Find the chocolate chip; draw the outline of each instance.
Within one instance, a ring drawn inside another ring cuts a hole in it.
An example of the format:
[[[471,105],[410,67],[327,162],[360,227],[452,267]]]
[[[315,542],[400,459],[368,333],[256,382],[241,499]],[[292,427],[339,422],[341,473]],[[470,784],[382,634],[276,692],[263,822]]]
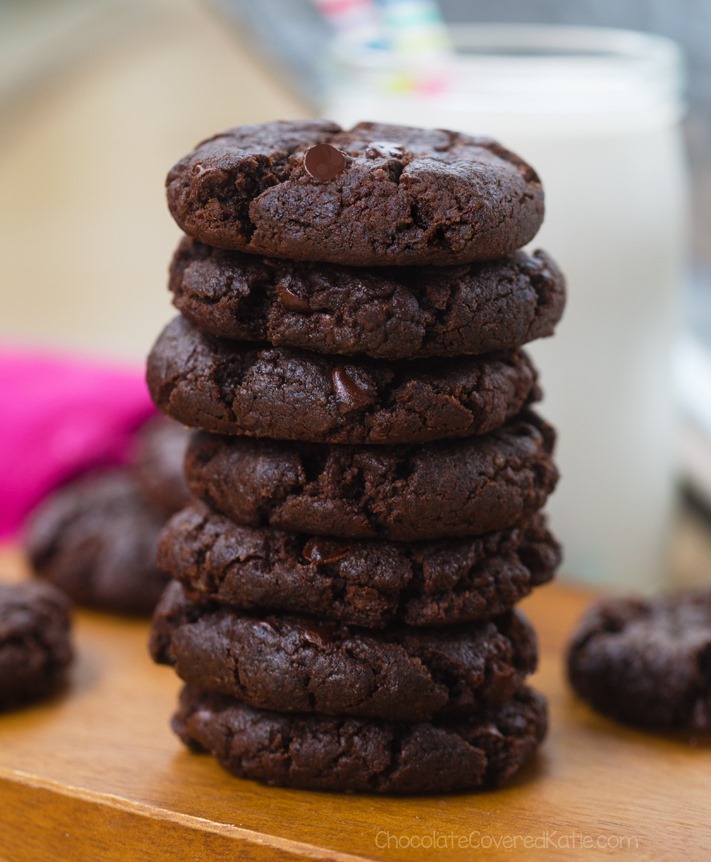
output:
[[[306,626],[300,627],[304,638],[308,642],[318,647],[324,647],[335,641],[339,626],[335,623],[326,621],[313,621],[310,626]]]
[[[280,283],[277,289],[278,298],[284,307],[290,311],[301,313],[305,313],[310,311],[310,305],[284,284]]]
[[[332,382],[340,413],[349,413],[363,408],[373,403],[372,386],[365,382],[357,380],[342,366],[338,365],[332,370]]]
[[[346,546],[339,546],[322,540],[314,539],[310,539],[303,548],[302,555],[305,560],[315,565],[327,565],[338,561],[346,557],[350,549]]]
[[[322,143],[309,148],[306,152],[304,158],[304,166],[307,172],[314,178],[320,180],[331,180],[336,178],[344,169],[346,165],[346,157],[341,151],[326,143]]]

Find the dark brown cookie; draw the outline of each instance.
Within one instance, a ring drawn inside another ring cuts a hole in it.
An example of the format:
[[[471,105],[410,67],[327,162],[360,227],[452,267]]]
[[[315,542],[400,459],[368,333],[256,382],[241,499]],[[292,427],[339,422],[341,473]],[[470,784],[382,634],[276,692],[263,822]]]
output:
[[[478,716],[442,723],[403,724],[356,718],[287,714],[258,710],[225,696],[205,694],[187,687],[182,691],[179,709],[173,720],[173,728],[185,744],[198,751],[209,751],[229,772],[269,784],[318,790],[408,794],[449,792],[497,786],[510,779],[532,756],[547,733],[547,707],[541,695],[525,687],[511,700]]]
[[[202,142],[170,170],[166,182],[169,209],[182,230],[209,245],[296,260],[328,261],[355,266],[453,264],[500,257],[528,243],[540,227],[544,214],[543,194],[539,178],[530,166],[493,140],[451,132],[363,122],[347,132],[329,121],[272,122],[235,128]],[[313,171],[311,148],[323,142],[331,146],[324,150],[340,159],[342,170]]]
[[[149,502],[168,516],[180,510],[191,500],[184,477],[183,464],[189,431],[178,423],[161,416],[157,416],[146,423],[139,433],[134,464],[134,471],[142,491]]]
[[[31,517],[26,539],[26,549],[36,573],[56,585],[78,604],[118,613],[147,615],[151,613],[168,580],[156,566],[156,545],[166,516],[148,503],[134,478],[126,471],[117,470],[85,477],[63,487],[44,501]]]
[[[544,517],[536,515],[524,526],[479,537],[426,543],[397,544],[378,541],[313,537],[267,529],[243,527],[197,503],[174,516],[162,533],[158,555],[159,565],[169,575],[179,580],[192,600],[202,603],[216,602],[251,611],[305,614],[371,628],[381,628],[395,621],[414,626],[440,626],[477,621],[506,612],[538,585],[549,581],[560,561],[560,546],[546,529]]]
[[[244,438],[224,438],[198,433],[191,438],[186,457],[186,474],[192,494],[244,526],[266,526],[312,534],[411,541],[481,534],[510,527],[541,509],[559,477],[552,460],[553,431],[533,414],[517,419],[484,437],[418,446],[369,447],[282,443]]]
[[[60,592],[49,585],[37,582],[24,582],[15,584],[0,583],[0,709],[9,708],[45,697],[55,692],[65,679],[66,670],[72,658],[69,605],[67,600]]]
[[[378,632],[302,616],[254,616],[232,608],[198,606],[187,599],[180,584],[175,582],[168,587],[154,613],[150,647],[155,662],[172,665],[182,680],[202,690],[228,695],[256,707],[280,711],[362,716],[402,721],[425,721],[437,716],[468,714],[509,700],[536,667],[537,653],[535,634],[521,615],[513,613],[474,625],[429,629],[394,627]]]
[[[588,611],[574,634],[569,647],[567,662],[569,679],[576,692],[596,709],[613,718],[635,725],[663,728],[683,728],[707,732],[711,731],[711,588],[665,595],[655,599],[623,598],[602,600]]]
[[[233,340],[266,341],[276,346],[295,347],[328,354],[364,355],[391,360],[439,356],[475,355],[513,349],[535,339],[552,335],[565,306],[565,279],[555,264],[542,250],[529,255],[519,251],[498,260],[451,267],[396,267],[365,269],[327,264],[261,259],[253,255],[212,248],[185,236],[172,259],[170,285],[176,307],[204,331]]]
[[[152,398],[162,412],[188,426],[218,434],[255,436],[279,440],[359,444],[423,443],[435,440],[485,434],[499,427],[540,396],[532,363],[523,351],[487,356],[384,364],[371,360],[346,360],[288,348],[254,347],[205,335],[186,319],[179,316],[167,325],[148,358],[147,381]]]

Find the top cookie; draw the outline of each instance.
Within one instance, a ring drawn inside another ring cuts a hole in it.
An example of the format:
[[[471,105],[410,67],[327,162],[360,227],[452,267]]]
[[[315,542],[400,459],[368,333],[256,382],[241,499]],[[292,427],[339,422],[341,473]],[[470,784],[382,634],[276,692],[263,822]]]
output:
[[[315,260],[359,266],[391,265],[458,264],[500,257],[530,242],[541,225],[544,210],[542,185],[533,168],[492,139],[455,132],[364,122],[347,131],[328,121],[315,120],[240,126],[205,140],[171,169],[166,180],[169,209],[184,232],[212,246],[298,260]]]

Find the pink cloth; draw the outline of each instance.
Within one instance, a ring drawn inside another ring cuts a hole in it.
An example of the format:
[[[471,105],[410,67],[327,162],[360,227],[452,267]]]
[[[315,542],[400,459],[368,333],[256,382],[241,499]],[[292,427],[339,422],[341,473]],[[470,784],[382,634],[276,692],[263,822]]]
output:
[[[130,452],[135,432],[155,411],[148,394],[142,369],[128,369],[91,361],[23,350],[0,349],[0,538],[7,538],[16,532],[31,509],[52,489],[87,469],[124,463]]]

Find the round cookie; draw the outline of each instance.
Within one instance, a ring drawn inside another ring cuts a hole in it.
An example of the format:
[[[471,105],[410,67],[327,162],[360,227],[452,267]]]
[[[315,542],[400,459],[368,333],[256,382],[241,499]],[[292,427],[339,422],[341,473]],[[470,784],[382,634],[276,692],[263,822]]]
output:
[[[711,730],[711,588],[662,595],[656,599],[624,598],[603,600],[588,610],[573,636],[568,650],[567,665],[570,683],[578,695],[600,712],[618,720],[635,725],[662,728],[681,728],[707,732]]]
[[[213,602],[255,612],[279,612],[302,614],[370,628],[381,628],[394,622],[415,626],[438,626],[472,622],[499,615],[509,610],[535,587],[550,580],[560,561],[560,547],[546,528],[544,516],[537,514],[525,525],[479,537],[404,544],[375,541],[307,536],[268,529],[243,527],[197,503],[176,514],[162,531],[157,560],[166,574],[180,581],[190,599],[202,604]]]
[[[173,730],[193,750],[210,752],[223,767],[241,777],[255,779],[267,784],[319,790],[408,794],[453,792],[500,785],[513,776],[533,755],[547,732],[546,704],[541,695],[524,687],[506,704],[465,719],[438,723],[403,724],[349,717],[289,714],[258,710],[227,697],[203,693],[187,687],[182,691],[179,708],[173,719]]]
[[[364,122],[347,131],[325,120],[269,123],[234,128],[205,140],[171,169],[166,180],[168,207],[179,226],[188,234],[212,246],[296,260],[328,261],[354,266],[454,264],[498,258],[527,244],[536,234],[544,215],[543,190],[534,169],[494,140],[455,132]],[[341,168],[313,171],[311,148],[321,143],[330,146],[320,149],[340,160]]]
[[[518,418],[484,437],[414,446],[331,446],[283,443],[245,438],[223,438],[200,433],[193,435],[186,454],[186,476],[192,493],[215,510],[246,526],[265,526],[318,535],[410,541],[476,535],[512,527],[542,507],[559,478],[552,459],[554,432],[541,420],[532,414]]]
[[[26,537],[26,549],[36,573],[57,586],[78,604],[118,613],[147,615],[151,613],[165,586],[167,580],[157,567],[155,559],[158,538],[165,515],[149,505],[134,478],[126,471],[116,470],[85,477],[63,487],[44,501],[32,515]]]
[[[71,627],[69,605],[64,595],[50,585],[32,581],[13,584],[0,583],[0,709],[15,707],[53,694],[65,680],[66,670],[72,659],[70,632]]]
[[[145,497],[152,505],[169,516],[189,503],[190,497],[184,477],[183,464],[189,431],[178,423],[161,416],[156,416],[147,422],[139,432],[133,467],[134,473]]]
[[[170,584],[157,606],[153,619],[150,647],[155,662],[174,666],[179,677],[196,688],[233,697],[252,706],[284,712],[312,712],[331,715],[352,715],[402,721],[425,721],[437,716],[468,714],[509,700],[536,667],[537,650],[534,632],[522,616],[514,613],[475,625],[418,630],[394,626],[380,633],[307,617],[281,616],[253,616],[232,608],[199,606],[187,600],[179,583]]]
[[[277,440],[359,444],[423,443],[435,440],[485,434],[499,427],[540,396],[532,363],[522,351],[490,356],[384,364],[371,360],[348,360],[286,348],[246,346],[205,335],[186,319],[178,316],[165,328],[148,358],[147,381],[151,396],[162,412],[183,424],[217,434],[264,437]]]
[[[475,355],[510,350],[535,339],[552,335],[565,306],[565,279],[551,258],[540,250],[530,255],[518,251],[501,259],[451,267],[398,267],[363,269],[327,264],[284,261],[212,248],[185,236],[177,248],[170,268],[170,287],[176,308],[205,332],[233,340],[269,342],[275,346],[300,348],[328,354],[363,355],[390,360],[443,356]]]

